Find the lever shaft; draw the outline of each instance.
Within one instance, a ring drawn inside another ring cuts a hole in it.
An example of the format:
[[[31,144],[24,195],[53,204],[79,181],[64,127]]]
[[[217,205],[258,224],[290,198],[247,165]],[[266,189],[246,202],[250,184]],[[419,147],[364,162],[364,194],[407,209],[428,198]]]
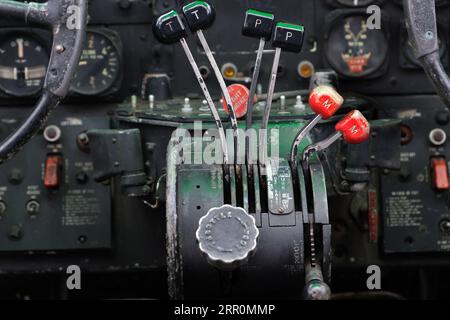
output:
[[[234,138],[234,152],[235,164],[237,159],[238,149],[238,142],[239,138],[237,117],[234,109],[230,95],[223,77],[211,50],[202,30],[200,28],[196,33],[204,50],[206,55],[218,81],[220,86],[221,90],[226,102],[231,124],[233,130]]]
[[[253,122],[253,118],[254,98],[256,93],[261,66],[264,49],[266,42],[265,38],[261,38],[260,40],[255,63],[250,90],[249,100],[248,101],[247,108],[246,131],[252,128]],[[250,156],[250,149],[249,140],[247,136],[246,141],[246,160],[248,165],[251,161]]]
[[[223,154],[223,161],[225,166],[229,164],[229,157],[227,144],[226,137],[222,122],[216,107],[215,106],[209,91],[203,79],[200,71],[197,64],[187,43],[184,37],[180,41],[180,42],[191,66],[196,76],[198,82],[204,94],[206,100],[210,109],[217,126],[221,143],[221,146]]]
[[[267,98],[262,122],[260,135],[261,157],[260,162],[263,167],[265,167],[267,160],[267,136],[268,132],[267,132],[269,121],[273,100],[278,71],[279,64],[281,55],[281,48],[275,47],[275,52],[269,85],[267,94]]]

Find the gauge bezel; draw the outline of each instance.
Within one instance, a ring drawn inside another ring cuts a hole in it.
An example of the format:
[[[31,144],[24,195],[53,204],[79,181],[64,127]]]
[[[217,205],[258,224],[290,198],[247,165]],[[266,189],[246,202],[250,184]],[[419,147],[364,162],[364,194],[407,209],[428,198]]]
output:
[[[325,27],[325,31],[324,40],[325,38],[324,46],[325,52],[324,56],[325,62],[343,78],[352,79],[373,79],[381,76],[385,74],[390,60],[389,50],[390,42],[390,37],[389,28],[383,27],[380,30],[383,34],[385,38],[388,49],[386,55],[379,68],[374,70],[371,72],[365,72],[362,74],[358,74],[354,76],[348,74],[344,74],[339,71],[339,67],[335,65],[330,61],[329,56],[329,47],[328,43],[331,31],[336,24],[341,22],[345,18],[353,16],[370,16],[365,9],[338,9],[329,13],[326,18],[327,23]],[[383,13],[381,19],[382,20],[381,25],[384,26],[390,26],[389,17],[386,13]]]
[[[87,28],[87,37],[89,33],[94,33],[103,37],[107,39],[112,45],[117,54],[118,64],[118,69],[114,78],[111,85],[101,90],[90,93],[85,92],[77,89],[72,82],[70,89],[70,93],[72,96],[87,97],[102,97],[111,95],[119,91],[123,77],[122,71],[123,69],[123,47],[119,33],[106,27],[96,28]]]
[[[0,42],[5,41],[9,38],[21,37],[25,37],[33,39],[36,42],[41,45],[45,53],[48,57],[48,61],[50,61],[50,54],[51,50],[49,44],[51,37],[50,35],[43,31],[33,30],[21,28],[15,29],[8,29],[3,32],[0,31]],[[37,97],[42,90],[42,86],[36,89],[30,93],[20,93],[14,92],[6,88],[0,83],[0,92],[8,97],[24,98],[28,98]],[[42,84],[45,82],[43,80]]]

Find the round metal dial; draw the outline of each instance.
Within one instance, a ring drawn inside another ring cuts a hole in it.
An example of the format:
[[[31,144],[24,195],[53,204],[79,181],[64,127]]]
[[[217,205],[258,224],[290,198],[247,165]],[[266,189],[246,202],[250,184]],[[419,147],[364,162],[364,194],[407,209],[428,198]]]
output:
[[[90,31],[87,35],[85,43],[79,63],[78,68],[73,80],[71,90],[79,94],[92,96],[101,94],[109,90],[116,82],[120,74],[120,60],[119,50],[112,40],[102,33]]]
[[[0,42],[0,89],[6,93],[13,96],[22,97],[34,95],[40,91],[44,83],[49,57],[48,53],[41,43],[36,39],[29,35],[19,35],[6,38]]]
[[[208,262],[213,266],[221,270],[229,271],[237,268],[247,262],[248,258],[256,249],[259,232],[256,226],[255,219],[242,208],[233,207],[229,205],[225,205],[219,208],[211,208],[206,215],[200,219],[197,231],[196,236],[200,249],[206,257]]]
[[[367,16],[348,16],[336,22],[331,28],[328,37],[327,49],[326,53],[328,61],[335,71],[342,75],[355,78],[364,77],[372,74],[380,69],[387,59],[388,45],[386,34],[381,29],[369,29],[367,25]]]

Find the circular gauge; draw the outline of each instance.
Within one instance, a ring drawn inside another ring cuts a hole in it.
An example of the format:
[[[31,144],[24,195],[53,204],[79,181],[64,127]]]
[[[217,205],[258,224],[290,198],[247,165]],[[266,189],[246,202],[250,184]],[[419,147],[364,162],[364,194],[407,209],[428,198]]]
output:
[[[29,35],[19,35],[6,38],[6,40],[0,42],[0,89],[10,95],[20,97],[31,96],[39,92],[43,86],[47,67],[49,60],[49,56],[43,45],[36,39]]]
[[[120,53],[118,45],[105,34],[99,32],[89,31],[87,35],[86,39],[77,70],[74,76],[71,89],[72,91],[82,95],[99,95],[111,89],[117,80],[120,74]]]
[[[354,78],[365,77],[373,74],[383,66],[387,58],[388,48],[388,43],[386,34],[380,29],[369,29],[367,25],[367,16],[348,16],[339,20],[331,26],[328,38],[326,54],[328,61],[334,70],[340,74],[345,76]]]

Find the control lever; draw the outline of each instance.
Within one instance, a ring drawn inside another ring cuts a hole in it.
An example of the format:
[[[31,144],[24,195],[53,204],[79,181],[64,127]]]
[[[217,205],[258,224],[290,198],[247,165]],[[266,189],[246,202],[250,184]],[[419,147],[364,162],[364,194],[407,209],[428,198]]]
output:
[[[342,120],[337,123],[335,127],[336,131],[334,134],[327,138],[306,148],[303,153],[302,160],[303,165],[307,167],[307,163],[309,158],[312,153],[321,151],[327,148],[342,137],[343,137],[346,142],[352,144],[359,144],[365,141],[369,138],[370,130],[370,126],[367,120],[360,111],[354,110],[345,116]]]
[[[319,266],[312,266],[309,262],[306,266],[306,274],[304,296],[305,300],[329,300],[331,297],[331,290],[327,283],[324,281],[322,271]]]
[[[261,150],[261,157],[260,162],[263,168],[265,169],[267,153],[267,132],[270,115],[273,99],[277,77],[278,72],[278,68],[282,50],[298,53],[301,51],[303,44],[304,32],[304,28],[302,25],[298,25],[282,22],[278,22],[275,27],[275,30],[273,38],[273,47],[275,47],[275,53],[267,95],[267,99],[263,118],[261,128],[260,140]]]
[[[49,115],[58,105],[68,92],[71,81],[76,70],[83,45],[86,31],[87,11],[87,0],[49,0],[44,3],[29,3],[7,0],[0,0],[0,16],[8,16],[16,19],[20,19],[27,24],[37,25],[52,30],[53,40],[50,59],[40,99],[36,104],[33,111],[28,117],[13,133],[0,143],[0,164],[14,156],[40,129],[41,129]]]
[[[234,163],[237,163],[238,146],[238,125],[235,111],[230,94],[221,72],[214,57],[202,30],[209,28],[213,23],[215,19],[215,12],[213,7],[206,1],[195,1],[183,6],[182,10],[191,31],[196,34],[203,48],[218,81],[224,98],[226,103],[229,116],[234,135],[234,156],[235,160]]]
[[[313,152],[317,152],[327,148],[342,137],[347,142],[351,144],[358,144],[363,142],[368,139],[370,132],[370,125],[360,111],[354,110],[347,115],[335,125],[336,133],[332,135],[324,140],[307,147],[303,153],[302,162],[305,179],[306,188],[310,194],[312,192],[311,183],[311,177],[309,173],[309,157]],[[320,264],[316,264],[315,231],[314,227],[315,223],[315,218],[314,214],[309,214],[309,238],[310,254],[309,261],[306,266],[306,277],[305,298],[317,300],[329,299],[330,295],[330,290],[328,286],[323,280],[323,276]]]
[[[153,31],[156,38],[161,42],[165,44],[173,44],[177,42],[180,42],[199,83],[217,126],[220,139],[223,156],[223,163],[224,177],[226,184],[225,194],[230,194],[228,189],[230,180],[230,173],[228,165],[229,163],[229,156],[225,132],[220,116],[216,107],[215,106],[209,91],[202,77],[201,73],[189,47],[186,41],[187,34],[186,29],[179,15],[175,10],[172,10],[160,16],[156,21],[153,27]]]
[[[273,27],[275,18],[273,14],[252,9],[248,9],[246,13],[242,34],[246,36],[260,39],[250,88],[250,93],[248,101],[247,109],[246,130],[248,130],[252,127],[253,121],[253,116],[254,98],[256,93],[264,49],[267,40],[268,42],[272,36]],[[250,149],[248,137],[246,140],[246,160],[248,165],[250,162],[250,156],[249,151]]]
[[[323,119],[327,119],[333,116],[339,109],[342,105],[344,101],[343,97],[330,86],[321,85],[323,86],[316,87],[311,93],[309,99],[309,104],[311,108],[317,115],[311,120],[307,124],[297,135],[295,140],[291,148],[290,160],[293,167],[296,167],[296,160],[298,148],[302,141],[315,126]]]

